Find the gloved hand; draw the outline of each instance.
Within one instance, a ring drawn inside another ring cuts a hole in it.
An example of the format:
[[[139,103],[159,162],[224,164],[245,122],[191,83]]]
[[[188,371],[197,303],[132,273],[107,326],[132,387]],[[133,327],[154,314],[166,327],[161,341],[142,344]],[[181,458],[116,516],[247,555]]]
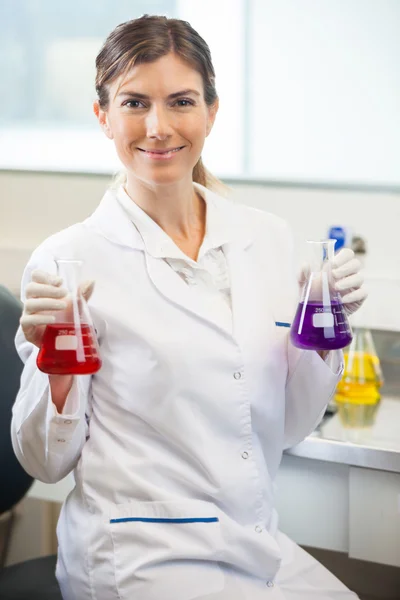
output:
[[[360,261],[354,257],[354,251],[348,248],[342,248],[334,257],[332,263],[332,276],[335,283],[335,289],[340,293],[345,311],[350,315],[360,308],[367,296],[367,292],[363,286],[364,278],[360,271],[361,267]],[[300,286],[304,285],[308,278],[309,270],[305,264],[302,268],[299,280]]]
[[[56,317],[48,312],[66,309],[68,305],[66,298],[68,291],[62,287],[62,279],[59,277],[40,270],[34,270],[32,273],[32,279],[26,288],[26,299],[20,321],[21,327],[27,340],[40,348],[45,328],[47,324],[55,323]],[[88,281],[81,284],[79,288],[86,301],[88,301],[94,289],[94,281]]]
[[[367,296],[367,291],[363,285],[364,281],[363,275],[360,271],[361,267],[360,261],[354,257],[354,251],[348,248],[342,248],[334,257],[332,264],[332,275],[335,281],[335,289],[340,293],[345,311],[347,315],[351,315],[360,308]]]

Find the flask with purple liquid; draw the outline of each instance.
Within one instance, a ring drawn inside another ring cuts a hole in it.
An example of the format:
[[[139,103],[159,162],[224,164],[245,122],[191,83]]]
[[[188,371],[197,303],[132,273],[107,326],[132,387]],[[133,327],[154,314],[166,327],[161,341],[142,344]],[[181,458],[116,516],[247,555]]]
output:
[[[330,350],[343,348],[349,345],[352,339],[352,332],[342,302],[339,292],[335,290],[331,269],[331,264],[334,254],[335,239],[318,242],[311,241],[307,242],[310,257],[308,278],[303,287],[299,304],[291,327],[290,336],[293,345],[300,348],[310,350]]]

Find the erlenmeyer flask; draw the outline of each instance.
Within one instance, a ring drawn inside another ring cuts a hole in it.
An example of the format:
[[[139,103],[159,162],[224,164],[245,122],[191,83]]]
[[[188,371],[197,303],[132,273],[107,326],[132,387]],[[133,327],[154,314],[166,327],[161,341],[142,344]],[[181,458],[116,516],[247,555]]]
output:
[[[55,261],[57,265],[58,274],[63,280],[63,286],[68,290],[66,310],[54,311],[56,319],[55,323],[47,325],[43,335],[42,344],[37,359],[37,365],[40,370],[48,374],[91,374],[97,372],[101,366],[97,341],[87,304],[78,287],[79,277],[82,261],[65,259],[60,259]]]
[[[380,401],[380,388],[383,383],[383,378],[379,359],[376,352],[371,333],[367,328],[355,327],[353,339],[349,347],[345,350],[344,355],[345,366],[343,376],[336,389],[335,399],[341,421],[345,427],[367,427],[373,424]]]
[[[310,350],[332,350],[346,347],[352,341],[352,333],[340,295],[334,288],[334,283],[331,271],[331,264],[334,254],[335,239],[323,241],[308,241],[309,261],[309,272],[307,280],[303,287],[299,304],[291,329],[290,335],[292,343],[297,347]]]

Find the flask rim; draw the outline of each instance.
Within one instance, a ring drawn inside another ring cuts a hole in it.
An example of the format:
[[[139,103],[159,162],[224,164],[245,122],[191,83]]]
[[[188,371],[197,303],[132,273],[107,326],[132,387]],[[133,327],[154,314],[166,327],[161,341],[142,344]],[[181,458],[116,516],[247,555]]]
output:
[[[66,263],[71,264],[82,265],[83,264],[83,260],[79,259],[63,258],[60,257],[58,258],[55,257],[54,260],[57,263]]]
[[[329,244],[331,243],[336,244],[337,240],[338,239],[330,238],[329,239],[317,240],[306,240],[306,243],[309,244],[321,245],[325,244]]]

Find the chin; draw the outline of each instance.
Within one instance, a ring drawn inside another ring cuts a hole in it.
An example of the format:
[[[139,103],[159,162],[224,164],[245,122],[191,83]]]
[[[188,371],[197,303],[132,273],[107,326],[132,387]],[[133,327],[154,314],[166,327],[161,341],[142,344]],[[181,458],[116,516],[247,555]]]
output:
[[[188,174],[182,175],[182,174],[174,176],[172,173],[166,173],[162,174],[154,175],[156,174],[149,174],[148,176],[140,177],[144,180],[153,185],[171,185],[179,183],[187,178]]]

